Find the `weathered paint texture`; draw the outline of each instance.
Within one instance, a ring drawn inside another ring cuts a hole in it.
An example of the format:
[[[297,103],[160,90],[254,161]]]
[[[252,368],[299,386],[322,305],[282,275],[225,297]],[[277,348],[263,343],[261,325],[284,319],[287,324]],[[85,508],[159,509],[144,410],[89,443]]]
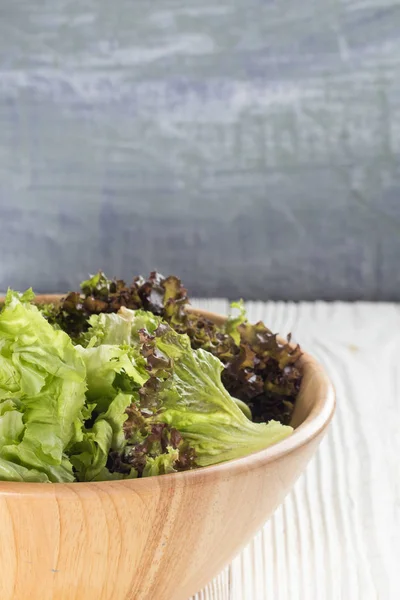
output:
[[[206,296],[307,299],[400,299],[400,4],[392,0],[222,0],[216,3],[205,0],[117,1],[27,0],[0,4],[0,289],[32,285],[39,291],[57,291],[75,286],[80,279],[101,266],[109,273],[125,277],[154,268],[180,274],[194,294]]]

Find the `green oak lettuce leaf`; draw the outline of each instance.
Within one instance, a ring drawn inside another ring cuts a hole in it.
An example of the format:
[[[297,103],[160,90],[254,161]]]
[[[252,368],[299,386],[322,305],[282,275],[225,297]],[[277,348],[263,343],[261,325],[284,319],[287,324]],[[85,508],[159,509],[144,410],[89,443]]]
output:
[[[77,443],[72,449],[70,459],[75,469],[76,476],[79,481],[92,481],[104,470],[111,445],[112,437],[112,429],[109,423],[103,419],[97,419],[92,428],[84,433],[82,441]]]
[[[123,307],[117,315],[92,316],[87,339],[87,348],[81,350],[87,368],[88,396],[105,413],[111,399],[117,391],[134,393],[133,405],[139,406],[147,433],[142,437],[134,426],[127,437],[128,445],[112,443],[111,427],[102,426],[100,445],[97,421],[88,435],[91,446],[85,453],[85,463],[78,477],[92,480],[104,476],[107,460],[107,449],[109,457],[115,454],[119,457],[115,469],[124,474],[129,464],[140,476],[160,474],[216,463],[239,457],[264,448],[290,434],[292,429],[275,422],[257,424],[248,419],[221,383],[222,362],[204,350],[192,350],[188,336],[178,334],[156,316],[141,310],[133,311]],[[172,436],[169,432],[182,438],[182,442],[173,444],[167,439]],[[119,413],[125,420],[129,407],[121,406]],[[119,347],[100,342],[112,340],[123,342]],[[95,464],[87,464],[91,454],[96,457]],[[157,423],[166,425],[168,430],[158,430]],[[130,322],[130,332],[123,322]],[[131,343],[131,355],[128,350],[127,343]],[[110,420],[101,415],[98,420]],[[74,467],[80,469],[73,457]],[[132,383],[141,387],[134,390]],[[142,378],[137,377],[137,370]]]
[[[134,311],[126,309],[118,313],[92,315],[89,320],[90,326],[88,330],[80,339],[81,345],[75,346],[85,362],[87,377],[87,397],[90,402],[100,403],[99,407],[102,411],[106,410],[108,404],[115,396],[117,391],[132,392],[137,391],[150,379],[146,361],[139,340],[138,329],[148,326],[151,332],[155,331],[160,321],[157,317],[143,311]],[[137,324],[133,328],[133,321]]]
[[[194,448],[196,455],[196,462],[200,467],[240,457],[265,448],[291,434],[292,428],[273,421],[266,423],[254,423],[246,417],[226,390],[221,382],[222,362],[204,349],[192,350],[188,336],[182,334],[178,334],[167,325],[162,324],[158,327],[154,341],[157,350],[169,358],[173,364],[171,377],[165,381],[160,391],[160,408],[157,419],[177,429],[185,440]]]
[[[83,421],[82,415],[85,399],[85,364],[66,333],[53,329],[36,307],[30,303],[34,296],[29,289],[23,296],[9,290],[0,317],[0,458],[4,461],[1,473],[5,474],[6,464],[11,463],[32,471],[29,479],[57,481],[70,481],[74,479],[72,465],[67,457],[68,446],[80,437]],[[13,466],[15,475],[24,476],[25,470]],[[43,474],[35,475],[34,470]]]
[[[38,482],[47,483],[51,481],[45,473],[34,469],[30,469],[4,459],[0,457],[0,480],[3,481],[26,482]]]
[[[173,473],[177,472],[176,464],[179,460],[180,456],[179,450],[170,446],[168,446],[165,452],[154,457],[148,456],[143,471],[143,477],[153,476],[157,475]]]
[[[90,347],[97,346],[102,344],[113,345],[129,344],[131,332],[131,320],[128,314],[128,318],[124,318],[123,315],[112,313],[99,313],[101,314],[91,316],[88,320],[89,330],[82,334],[79,340],[80,344],[85,347]]]
[[[133,339],[138,342],[138,331],[144,329],[150,334],[154,334],[162,319],[149,312],[142,310],[132,310],[122,306],[118,313],[102,313],[90,316],[88,320],[89,328],[80,338],[80,344],[85,347],[93,347],[101,345],[132,345]]]
[[[4,445],[19,443],[22,439],[25,428],[23,420],[23,413],[19,410],[18,404],[15,400],[10,398],[2,401],[0,404],[0,436],[1,444]]]
[[[73,446],[70,459],[75,468],[77,479],[81,481],[90,481],[112,479],[122,477],[110,473],[106,466],[110,450],[121,454],[126,444],[123,427],[128,415],[126,410],[134,400],[132,395],[119,392],[110,403],[106,412],[99,415],[96,419],[92,427],[84,432],[82,441]],[[127,474],[131,477],[136,476],[133,470]]]
[[[139,391],[149,378],[145,360],[138,348],[127,344],[115,345],[104,343],[93,347],[92,340],[107,340],[107,336],[99,336],[98,324],[103,328],[113,330],[115,326],[118,330],[121,325],[115,315],[99,315],[99,319],[92,319],[91,336],[87,337],[88,347],[76,346],[77,351],[83,359],[86,369],[87,390],[86,394],[89,410],[82,439],[72,447],[70,453],[78,481],[92,481],[135,476],[134,470],[130,466],[124,475],[111,473],[107,468],[107,463],[110,452],[122,453],[127,442],[124,432],[124,424],[128,417],[126,410],[133,404],[139,403]],[[103,316],[111,317],[104,321]]]
[[[73,449],[81,454],[71,459],[77,471],[78,480],[86,480],[150,476],[185,470],[194,466],[194,452],[175,429],[155,421],[154,414],[157,408],[159,383],[171,375],[165,369],[170,366],[170,361],[148,343],[162,319],[141,309],[135,311],[122,307],[118,314],[91,315],[89,330],[80,338],[87,348],[78,348],[87,366],[88,398],[95,404],[94,415],[103,409],[92,429],[88,430],[83,443]],[[140,397],[146,397],[146,406],[140,406]],[[154,403],[149,400],[150,392]]]
[[[138,348],[126,345],[113,345],[106,344],[98,346],[85,348],[76,345],[76,349],[82,358],[86,367],[87,390],[86,395],[88,401],[97,404],[100,411],[105,411],[109,403],[115,396],[119,387],[126,391],[136,391],[146,382],[149,377],[144,359],[139,352]]]
[[[240,337],[239,326],[247,321],[246,311],[245,306],[243,300],[231,303],[231,310],[235,309],[239,311],[236,315],[231,312],[224,326],[226,333],[231,336],[237,346],[241,345],[240,344]]]
[[[140,390],[140,409],[150,409],[152,423],[162,422],[179,432],[188,448],[194,451],[196,465],[203,466],[239,457],[264,448],[291,434],[292,429],[274,421],[258,424],[249,420],[237,400],[231,397],[221,382],[222,362],[203,349],[193,350],[188,336],[177,333],[153,314],[142,310],[133,311],[123,307],[118,314],[92,317],[91,326],[97,339],[101,338],[96,331],[99,327],[110,336],[113,331],[121,331],[122,325],[119,320],[130,321],[132,331],[122,340],[131,345],[147,362],[147,378]],[[145,455],[145,465],[142,469],[142,476],[154,473],[172,472],[175,468],[176,454],[166,448],[156,451],[140,443],[136,448],[132,447],[125,452],[131,452],[132,465],[141,473],[139,456]],[[87,361],[89,392],[91,388],[90,379],[91,367]],[[239,321],[244,322],[241,304]],[[87,352],[93,352],[96,348],[88,348]],[[108,346],[98,346],[97,351]],[[98,359],[93,364],[98,365]]]

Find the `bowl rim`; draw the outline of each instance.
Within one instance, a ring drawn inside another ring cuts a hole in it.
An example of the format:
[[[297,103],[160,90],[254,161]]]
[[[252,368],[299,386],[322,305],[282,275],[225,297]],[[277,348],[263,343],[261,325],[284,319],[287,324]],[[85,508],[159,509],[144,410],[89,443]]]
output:
[[[319,393],[311,407],[308,415],[293,432],[290,436],[260,451],[257,451],[243,457],[204,467],[200,467],[192,470],[137,479],[113,480],[94,482],[75,482],[67,483],[63,482],[53,485],[37,482],[14,482],[0,481],[0,495],[22,493],[32,495],[54,494],[57,489],[57,496],[64,491],[70,496],[71,488],[80,494],[91,494],[95,488],[104,488],[110,491],[116,492],[130,489],[133,493],[137,488],[142,493],[154,489],[154,484],[158,487],[171,489],[188,485],[199,485],[210,479],[234,476],[280,459],[307,444],[322,433],[328,426],[333,417],[336,406],[335,392],[332,384],[324,369],[316,359],[304,351],[298,362],[299,367],[303,370],[303,376],[307,373],[309,377],[317,379]],[[191,312],[202,315],[217,323],[223,323],[228,317],[212,312],[191,306],[186,309]],[[36,302],[41,303],[58,302],[66,294],[42,294],[36,296]],[[300,393],[304,382],[304,377],[299,391]]]

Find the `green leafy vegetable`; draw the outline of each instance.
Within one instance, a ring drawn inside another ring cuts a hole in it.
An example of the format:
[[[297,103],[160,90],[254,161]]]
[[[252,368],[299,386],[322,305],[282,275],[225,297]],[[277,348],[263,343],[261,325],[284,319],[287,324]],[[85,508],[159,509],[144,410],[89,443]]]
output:
[[[151,332],[155,332],[161,321],[151,313],[140,310],[133,312],[126,308],[118,314],[104,314],[91,317],[89,329],[83,337],[87,347],[76,346],[85,361],[88,384],[87,397],[94,407],[89,422],[95,421],[84,433],[84,440],[73,448],[72,460],[79,480],[91,480],[121,477],[139,477],[176,471],[194,467],[194,453],[174,428],[158,423],[155,417],[159,402],[157,395],[161,385],[170,374],[166,369],[171,363],[150,346]],[[104,343],[112,340],[120,345]]]
[[[193,349],[205,349],[220,359],[224,366],[222,377],[223,384],[231,395],[246,404],[250,408],[254,421],[265,422],[274,419],[286,424],[290,423],[294,405],[300,386],[301,374],[296,364],[301,354],[300,349],[280,340],[262,323],[252,325],[247,322],[243,303],[232,303],[232,309],[240,311],[237,316],[232,315],[225,324],[219,326],[202,316],[188,310],[189,301],[186,290],[176,276],[163,277],[154,271],[147,280],[137,276],[129,286],[123,280],[110,280],[101,272],[82,284],[80,293],[73,292],[64,299],[49,320],[76,338],[88,329],[91,315],[117,312],[123,307],[130,309],[143,309],[159,316],[178,332],[188,334]]]
[[[81,292],[72,292],[57,305],[34,306],[34,295],[31,289],[22,295],[9,291],[0,314],[0,479],[16,481],[90,481],[153,476],[205,466],[240,457],[265,448],[290,434],[289,422],[302,377],[296,365],[301,350],[281,340],[262,323],[248,324],[243,301],[232,304],[232,313],[224,323],[219,325],[190,310],[187,292],[175,276],[165,278],[154,271],[147,280],[137,276],[129,286],[123,280],[110,280],[100,272],[81,284]]]
[[[193,350],[187,335],[177,333],[166,324],[160,322],[154,331],[154,315],[139,310],[138,320],[132,312],[131,321],[132,325],[131,338],[133,344],[139,344],[142,355],[146,360],[149,378],[139,391],[141,412],[131,407],[133,418],[128,438],[128,444],[120,458],[120,462],[131,464],[143,476],[159,468],[163,472],[172,472],[179,457],[179,444],[165,442],[163,447],[159,436],[175,431],[191,451],[192,461],[201,467],[238,457],[264,448],[290,434],[292,430],[277,422],[263,423],[254,423],[247,417],[221,383],[222,363],[210,353],[202,349]],[[161,422],[168,430],[153,428]],[[153,335],[146,328],[146,316]],[[113,327],[119,327],[114,318]],[[123,311],[126,319],[127,309]],[[143,408],[149,412],[143,414]]]
[[[115,315],[105,315],[110,323],[104,323],[104,319],[92,319],[92,338],[88,335],[88,347],[77,346],[76,348],[82,357],[86,367],[87,379],[87,390],[86,395],[90,410],[86,421],[82,439],[71,448],[71,461],[74,466],[78,480],[87,481],[108,479],[112,477],[106,466],[110,452],[121,452],[125,446],[124,422],[128,419],[127,409],[134,403],[139,403],[139,390],[149,378],[145,361],[137,348],[126,344],[116,345],[105,344],[93,347],[93,342],[99,342],[99,326],[113,336],[112,331],[120,331],[124,323],[123,317]],[[128,475],[133,476],[129,468]],[[106,334],[102,339],[108,339]],[[126,337],[130,337],[129,331]]]
[[[184,441],[181,434],[174,428],[164,423],[155,422],[154,418],[144,414],[134,404],[128,411],[129,417],[124,428],[128,442],[123,451],[111,453],[109,459],[110,472],[128,473],[131,468],[139,477],[166,474],[191,469],[196,466],[195,457],[195,452],[188,442]]]
[[[110,452],[121,452],[126,444],[123,427],[124,423],[128,417],[126,410],[132,403],[132,396],[128,394],[118,393],[110,403],[106,412],[99,415],[96,419],[92,427],[84,432],[83,440],[77,444],[72,449],[71,461],[75,468],[78,480],[83,481],[103,480],[113,478],[106,467]],[[130,468],[127,475],[132,476]]]
[[[246,312],[243,300],[238,301],[240,302],[231,302],[231,309],[238,309],[239,313],[235,316],[231,314],[228,318],[225,325],[225,332],[233,339],[234,343],[238,346],[240,345],[240,335],[239,326],[247,321]]]
[[[25,482],[39,482],[46,483],[50,481],[46,474],[38,470],[27,468],[7,460],[0,458],[0,480],[6,481]]]
[[[106,345],[84,348],[77,346],[77,350],[83,358],[87,372],[87,390],[86,394],[88,401],[97,403],[97,408],[106,409],[109,403],[115,396],[118,390],[127,391],[137,391],[145,383],[148,378],[145,361],[136,348],[126,345]]]
[[[222,363],[210,353],[202,349],[195,350],[191,348],[188,336],[178,334],[166,325],[159,325],[154,341],[156,349],[171,360],[171,376],[160,391],[160,406],[157,419],[177,429],[183,437],[195,450],[197,464],[203,466],[239,457],[264,448],[290,434],[292,429],[276,422],[264,423],[254,423],[246,417],[225,389],[221,381]]]
[[[82,359],[66,333],[54,329],[31,302],[34,294],[29,290],[22,295],[9,291],[0,318],[0,456],[1,460],[0,478],[17,480],[22,479],[42,481],[73,481],[72,465],[67,456],[67,447],[82,435],[82,411],[85,400],[85,367]]]

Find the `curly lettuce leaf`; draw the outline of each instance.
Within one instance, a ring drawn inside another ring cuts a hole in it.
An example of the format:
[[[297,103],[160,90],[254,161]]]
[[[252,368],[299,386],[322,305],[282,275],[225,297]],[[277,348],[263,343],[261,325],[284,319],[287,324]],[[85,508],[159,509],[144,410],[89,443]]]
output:
[[[247,324],[242,303],[233,304],[232,309],[239,310],[239,315],[231,315],[226,324],[216,324],[206,317],[188,310],[189,299],[186,290],[179,279],[174,276],[165,277],[153,271],[148,278],[135,277],[130,285],[121,280],[110,280],[101,271],[82,284],[80,292],[71,292],[49,316],[52,323],[66,331],[76,339],[89,328],[89,316],[101,313],[114,313],[125,309],[143,309],[161,317],[178,333],[185,333],[189,336],[192,348],[207,350],[220,359],[224,366],[222,381],[230,394],[247,405],[255,421],[266,422],[275,418],[284,424],[290,423],[301,380],[301,373],[297,363],[302,351],[286,343],[282,343],[263,323]]]
[[[83,440],[72,448],[71,461],[75,468],[77,479],[80,481],[89,481],[110,479],[114,478],[107,468],[108,457],[110,452],[114,452],[121,453],[126,444],[123,426],[128,417],[126,410],[131,404],[134,399],[130,394],[118,393],[111,402],[106,412],[99,415],[94,423],[92,428],[84,432]],[[130,467],[125,476],[136,476]]]
[[[98,416],[92,428],[84,434],[84,441],[73,449],[76,454],[71,459],[77,471],[77,477],[81,480],[93,480],[98,478],[144,476],[167,473],[194,467],[194,452],[175,429],[155,421],[155,414],[158,408],[158,390],[164,379],[170,377],[171,361],[151,344],[154,334],[161,322],[161,318],[142,310],[134,311],[123,307],[118,314],[93,315],[90,319],[90,327],[84,336],[86,348],[78,347],[87,367],[88,397],[95,405],[93,414]],[[111,340],[121,345],[108,345]]]
[[[179,459],[179,450],[172,447],[173,446],[168,446],[166,452],[158,455],[155,457],[147,457],[146,463],[143,472],[143,477],[159,475],[177,472],[175,466]]]
[[[107,314],[104,319],[96,318],[96,322],[102,326],[107,322],[110,329],[120,330],[119,319],[131,322],[131,331],[123,341],[129,340],[135,350],[140,353],[145,363],[146,380],[139,389],[139,410],[130,408],[131,416],[124,427],[126,433],[129,424],[128,444],[124,451],[118,455],[118,466],[124,471],[127,463],[133,466],[140,476],[177,470],[179,459],[179,445],[168,443],[165,437],[168,431],[176,431],[192,454],[194,460],[186,462],[190,468],[196,465],[203,466],[239,457],[264,448],[290,434],[292,429],[273,421],[268,424],[253,423],[246,415],[247,407],[229,395],[221,381],[222,363],[210,353],[201,349],[193,350],[188,336],[177,333],[153,314],[142,310],[134,311],[125,308],[111,319]],[[87,348],[85,352],[106,352],[108,345]],[[98,357],[93,363],[97,370],[102,370]],[[157,423],[167,426],[166,430],[157,430]],[[88,383],[90,379],[91,366],[87,361]],[[113,379],[110,390],[116,385]],[[92,386],[89,382],[89,395]]]
[[[104,419],[97,419],[92,428],[84,433],[83,440],[73,447],[70,459],[75,469],[76,476],[79,481],[92,481],[102,472],[105,467],[112,440],[112,429],[110,424]]]
[[[120,346],[105,344],[100,346],[84,348],[80,346],[76,347],[85,363],[87,375],[87,390],[86,395],[89,402],[97,403],[101,411],[105,411],[109,403],[116,395],[118,388],[130,389],[132,391],[139,390],[149,377],[145,365],[144,359],[134,347],[124,345]]]
[[[122,315],[114,313],[102,313],[98,315],[91,315],[88,321],[89,325],[88,331],[83,334],[79,340],[82,345],[86,347],[94,347],[102,344],[113,345],[130,344],[131,322],[129,318],[126,318]]]
[[[48,476],[43,472],[25,467],[4,459],[0,457],[0,480],[3,481],[26,482],[39,482],[46,483],[50,482]]]
[[[154,421],[161,422],[177,431],[194,452],[196,464],[202,466],[238,457],[264,448],[290,434],[292,429],[274,421],[264,425],[253,423],[246,415],[246,407],[228,394],[221,381],[222,363],[210,353],[201,349],[192,350],[188,336],[179,334],[162,322],[154,329],[153,315],[141,311],[140,323],[132,317],[132,343],[141,344],[141,351],[146,360],[150,378],[140,390],[140,407],[149,409]],[[146,328],[146,314],[151,325]],[[142,470],[144,477],[148,471],[142,465]],[[136,449],[136,459],[140,458],[138,451],[142,446]],[[153,464],[163,464],[161,460]],[[161,455],[156,452],[154,456]]]
[[[93,339],[97,344],[101,340],[109,341],[110,336],[124,328],[124,318],[115,315],[100,315],[92,320],[92,326],[87,335],[88,347],[76,346],[86,366],[87,391],[86,396],[90,411],[87,417],[82,439],[71,448],[71,461],[75,469],[76,476],[79,481],[103,480],[118,477],[112,474],[107,467],[110,452],[121,453],[127,442],[124,430],[124,424],[128,417],[127,409],[134,403],[139,403],[139,391],[149,378],[145,360],[137,347],[126,345],[113,345],[106,343],[93,346]],[[135,476],[133,468],[129,466],[123,476]]]
[[[225,324],[225,331],[234,341],[236,345],[240,345],[240,337],[239,326],[247,321],[245,305],[242,299],[240,301],[231,303],[231,311],[235,309],[239,311],[236,315],[231,312]]]
[[[195,460],[195,451],[175,428],[171,427],[164,423],[156,422],[155,416],[145,416],[137,405],[133,404],[127,411],[129,416],[124,425],[124,430],[128,443],[122,452],[114,452],[110,454],[110,468],[111,472],[129,473],[130,469],[134,470],[138,477],[144,477],[176,472],[191,469],[197,466]]]
[[[157,330],[155,344],[161,352],[173,360],[172,375],[162,393],[161,406],[158,419],[176,428],[195,450],[197,465],[204,466],[240,457],[265,448],[290,435],[293,429],[274,421],[267,423],[254,423],[247,418],[224,387],[221,381],[222,363],[210,353],[202,349],[192,350],[189,338],[185,335],[178,334],[169,327],[162,325]]]
[[[85,381],[86,371],[83,361],[68,336],[62,331],[53,329],[37,308],[30,303],[34,297],[29,289],[23,296],[9,290],[0,318],[0,420],[0,456],[4,461],[43,473],[51,481],[73,481],[72,466],[66,455],[66,449],[82,427],[82,411],[85,400]]]

